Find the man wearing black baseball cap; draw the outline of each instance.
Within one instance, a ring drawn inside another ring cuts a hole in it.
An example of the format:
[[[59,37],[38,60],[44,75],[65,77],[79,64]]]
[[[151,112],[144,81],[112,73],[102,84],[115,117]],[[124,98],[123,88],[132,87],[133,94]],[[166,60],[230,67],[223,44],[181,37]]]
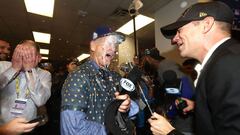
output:
[[[119,112],[126,113],[130,116],[137,113],[138,109],[133,110],[132,105],[130,98],[127,94],[121,95],[117,92],[121,76],[115,72],[109,71],[108,67],[116,52],[116,47],[120,44],[125,40],[125,36],[121,33],[113,32],[110,28],[105,26],[102,26],[97,28],[93,34],[93,38],[90,44],[90,59],[81,65],[75,70],[69,74],[63,86],[62,91],[61,119],[61,135],[106,135],[109,130],[104,125],[105,112],[109,104],[115,99],[119,99],[124,101],[117,108]]]
[[[178,46],[181,56],[193,58],[197,60],[201,63],[201,72],[197,80],[195,99],[195,103],[196,103],[194,112],[196,117],[196,135],[239,135],[240,133],[240,88],[240,43],[231,38],[231,28],[234,14],[231,9],[225,4],[221,2],[213,1],[214,2],[198,3],[193,5],[187,9],[177,21],[161,28],[162,34],[167,38],[171,39],[173,43]],[[158,114],[154,113],[152,117],[153,119],[149,119],[151,129],[154,134],[181,134],[173,127],[170,124],[167,120]],[[187,100],[188,107],[183,110],[188,111],[192,108],[194,104],[191,104],[191,108],[189,103],[194,103]]]

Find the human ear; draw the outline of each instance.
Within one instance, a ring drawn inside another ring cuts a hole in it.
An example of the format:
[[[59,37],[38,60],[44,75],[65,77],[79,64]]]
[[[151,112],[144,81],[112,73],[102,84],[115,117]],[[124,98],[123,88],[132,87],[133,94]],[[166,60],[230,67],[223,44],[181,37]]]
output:
[[[204,22],[203,25],[203,33],[205,33],[209,32],[212,28],[214,24],[214,20],[215,21],[213,17],[207,17],[202,21]]]
[[[90,44],[90,49],[93,53],[96,49],[96,42],[95,41],[91,41]]]

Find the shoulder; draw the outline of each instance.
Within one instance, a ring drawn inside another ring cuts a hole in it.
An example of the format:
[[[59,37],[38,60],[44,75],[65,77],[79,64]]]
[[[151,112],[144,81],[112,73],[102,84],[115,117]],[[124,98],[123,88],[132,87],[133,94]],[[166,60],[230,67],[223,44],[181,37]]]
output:
[[[78,67],[77,68],[77,69],[69,73],[65,81],[65,83],[70,84],[72,83],[77,84],[75,83],[81,84],[87,80],[91,75],[92,74],[90,69],[89,66],[91,66],[87,63],[85,63],[83,64]]]
[[[210,82],[216,82],[213,80],[217,80],[220,82],[226,81],[227,82],[235,80],[239,80],[240,78],[240,53],[233,53],[228,51],[228,53],[226,53],[223,55],[218,57],[210,64],[206,70],[206,79]]]
[[[236,54],[240,54],[240,42],[234,39],[230,39],[226,41],[216,49],[217,50],[213,52],[221,55]]]
[[[240,52],[240,42],[234,39],[230,39],[226,41],[223,43],[223,46],[226,46],[221,48],[223,48],[222,51],[224,50],[225,51],[229,51],[231,53],[239,54]]]
[[[2,72],[6,70],[10,67],[11,67],[12,63],[8,61],[0,61],[0,72]]]
[[[38,68],[36,69],[38,73],[43,74],[49,76],[51,76],[51,73],[48,71],[41,68]]]
[[[226,68],[226,69],[230,68],[230,69],[235,67],[236,66],[238,67],[240,64],[240,42],[237,41],[233,39],[231,39],[229,40],[224,43],[223,42],[223,47],[220,47],[219,51],[215,51],[218,53],[217,57],[215,57],[215,61],[213,67],[220,68]]]
[[[7,61],[0,61],[0,64],[2,68],[3,66],[5,67],[9,67],[13,64],[11,62]]]

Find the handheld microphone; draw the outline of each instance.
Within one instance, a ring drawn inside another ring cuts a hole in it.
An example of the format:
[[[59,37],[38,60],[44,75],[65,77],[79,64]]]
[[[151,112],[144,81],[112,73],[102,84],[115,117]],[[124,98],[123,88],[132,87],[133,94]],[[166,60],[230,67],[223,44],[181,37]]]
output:
[[[180,97],[182,93],[182,83],[181,79],[178,79],[177,76],[176,72],[175,72],[172,70],[168,70],[163,73],[164,87],[166,93],[172,96],[176,96],[175,97],[179,102],[179,104],[177,106],[178,110],[182,111],[186,106],[187,108],[187,104],[186,101],[181,99]]]
[[[167,94],[177,95],[181,95],[181,90],[182,84],[181,79],[178,79],[177,76],[176,72],[172,70],[168,70],[164,72],[163,72],[162,76],[164,81],[163,86]]]
[[[126,113],[120,113],[118,110],[119,107],[124,100],[115,100],[111,102],[106,109],[105,115],[108,117],[105,117],[105,124],[110,133],[114,135],[128,135],[133,133],[133,131],[131,127],[131,121],[128,117],[128,114]],[[121,86],[119,90],[121,95],[123,94],[127,94],[129,95],[135,90],[135,86],[133,82],[130,79],[126,78],[122,78],[120,81],[120,86]],[[133,73],[132,75],[134,75]]]
[[[135,86],[133,82],[130,80],[126,78],[122,78],[120,81],[121,91],[120,92],[121,96],[123,94],[128,94],[129,92],[133,92],[135,90]]]
[[[142,88],[140,84],[140,80],[143,79],[141,80],[147,81],[147,78],[141,70],[136,66],[134,66],[132,70],[129,72],[128,77],[129,79],[133,81],[133,83],[137,84],[138,87],[142,96],[143,96],[143,98],[151,114],[153,113],[153,112],[144,93]]]

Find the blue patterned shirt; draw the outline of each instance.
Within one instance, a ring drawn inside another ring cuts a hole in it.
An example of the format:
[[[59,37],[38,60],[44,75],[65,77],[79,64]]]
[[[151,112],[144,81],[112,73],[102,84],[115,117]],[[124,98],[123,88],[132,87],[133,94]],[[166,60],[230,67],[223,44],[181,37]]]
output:
[[[62,104],[61,109],[62,107],[61,118],[61,133],[67,135],[74,134],[105,134],[104,121],[104,117],[105,111],[108,105],[114,99],[114,94],[118,88],[121,76],[115,72],[108,71],[102,72],[98,65],[93,61],[90,60],[83,64],[75,71],[69,74],[63,86],[62,91]]]

